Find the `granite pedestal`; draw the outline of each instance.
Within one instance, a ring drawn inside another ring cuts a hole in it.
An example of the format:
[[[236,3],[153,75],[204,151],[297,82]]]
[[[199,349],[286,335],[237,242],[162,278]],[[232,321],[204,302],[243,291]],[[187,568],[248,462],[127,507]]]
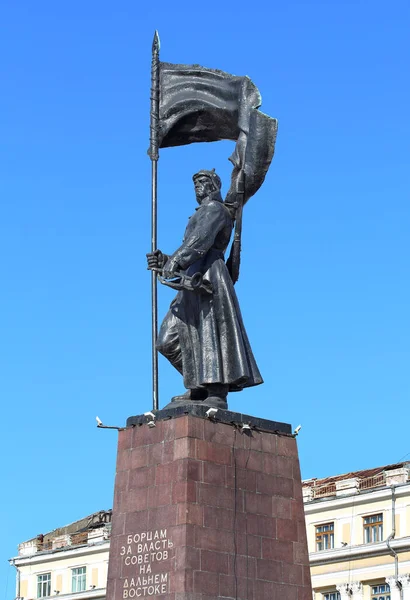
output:
[[[213,419],[206,418],[204,407],[158,411],[154,427],[149,427],[145,416],[131,417],[119,435],[107,592],[107,600],[119,600],[148,597],[175,600],[213,600],[217,598],[249,600],[308,600],[312,599],[300,474],[297,447],[289,425],[255,418],[220,409]]]

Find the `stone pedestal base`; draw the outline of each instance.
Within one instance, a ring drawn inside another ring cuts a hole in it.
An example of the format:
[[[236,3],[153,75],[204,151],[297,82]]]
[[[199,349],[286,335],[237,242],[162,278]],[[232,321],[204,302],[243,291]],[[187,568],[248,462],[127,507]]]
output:
[[[170,410],[157,412],[156,427],[149,427],[144,417],[128,418],[128,427],[119,433],[118,452],[107,591],[107,600],[118,600],[148,597],[176,600],[213,600],[220,598],[255,600],[312,600],[300,473],[295,439],[290,434],[290,426],[220,410],[212,421],[198,409],[189,414]],[[242,429],[243,422],[250,425],[251,429]]]

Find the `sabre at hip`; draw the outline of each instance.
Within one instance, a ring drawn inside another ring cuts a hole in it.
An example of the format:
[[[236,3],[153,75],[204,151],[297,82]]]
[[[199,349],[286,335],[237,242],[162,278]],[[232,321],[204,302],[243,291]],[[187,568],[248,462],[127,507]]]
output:
[[[212,284],[207,280],[203,276],[200,272],[195,273],[191,276],[187,275],[183,272],[177,269],[172,269],[172,271],[168,271],[168,269],[164,269],[168,262],[168,256],[164,254],[161,251],[157,250],[155,252],[147,254],[148,269],[158,274],[158,279],[162,284],[178,291],[184,290],[194,292],[202,292],[208,294],[212,294]]]

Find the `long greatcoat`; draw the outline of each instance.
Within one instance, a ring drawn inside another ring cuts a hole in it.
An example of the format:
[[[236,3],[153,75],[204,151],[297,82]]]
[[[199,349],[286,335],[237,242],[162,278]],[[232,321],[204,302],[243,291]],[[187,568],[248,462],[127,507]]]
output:
[[[187,389],[192,389],[209,384],[228,384],[230,391],[239,391],[243,388],[264,383],[253,355],[244,326],[239,305],[232,281],[224,260],[224,253],[229,243],[233,226],[233,220],[227,208],[217,199],[208,198],[204,200],[189,221],[185,233],[182,246],[171,256],[188,275],[200,272],[212,284],[213,294],[185,290],[178,292],[161,327],[162,333],[166,333],[167,327],[174,327],[178,345],[179,365],[174,365],[181,370],[181,357],[184,384]]]

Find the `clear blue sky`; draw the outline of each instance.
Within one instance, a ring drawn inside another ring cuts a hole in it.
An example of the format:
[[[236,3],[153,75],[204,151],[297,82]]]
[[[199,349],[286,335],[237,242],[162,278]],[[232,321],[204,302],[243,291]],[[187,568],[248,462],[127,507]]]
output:
[[[150,291],[144,256],[150,245],[150,164],[145,152],[148,145],[150,48],[155,27],[160,31],[162,60],[199,64],[251,77],[263,95],[263,110],[280,121],[275,159],[262,190],[245,206],[242,273],[237,288],[245,323],[266,384],[231,397],[231,409],[304,426],[298,438],[303,477],[322,476],[395,462],[410,453],[409,418],[410,307],[409,210],[409,33],[410,6],[407,0],[295,1],[249,3],[97,1],[4,0],[0,9],[0,226],[1,282],[0,309],[2,534],[0,542],[0,599],[14,597],[14,570],[6,564],[19,542],[112,504],[117,433],[95,428],[95,414],[108,424],[123,424],[127,417],[150,409]],[[218,168],[227,189],[232,143],[225,142],[162,150],[159,168],[159,246],[169,252],[178,246],[189,214],[196,207],[190,176],[200,168]],[[183,389],[178,375],[161,359],[161,404]],[[172,298],[171,290],[160,288],[161,316]]]

